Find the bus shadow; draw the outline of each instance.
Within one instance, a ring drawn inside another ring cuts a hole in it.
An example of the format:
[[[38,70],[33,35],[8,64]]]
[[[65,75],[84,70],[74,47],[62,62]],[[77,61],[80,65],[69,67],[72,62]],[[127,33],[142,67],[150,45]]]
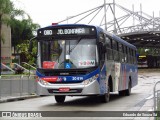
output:
[[[128,96],[120,96],[117,94],[112,94],[110,95],[110,99],[109,103],[103,103],[101,102],[99,97],[95,96],[84,97],[80,97],[75,99],[71,99],[67,100],[63,103],[58,103],[48,104],[48,106],[60,106],[58,107],[63,106],[87,106],[85,107],[90,106],[96,106],[105,104],[109,104],[111,102],[115,102]],[[135,94],[131,94],[131,96],[133,95]]]

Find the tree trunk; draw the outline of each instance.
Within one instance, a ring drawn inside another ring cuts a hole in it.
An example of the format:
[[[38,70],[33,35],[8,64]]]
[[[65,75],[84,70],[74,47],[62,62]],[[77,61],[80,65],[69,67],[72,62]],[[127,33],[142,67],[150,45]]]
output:
[[[1,49],[2,37],[2,15],[0,15],[0,80],[1,78],[2,66],[1,61],[2,63],[1,58],[2,58],[1,53]]]

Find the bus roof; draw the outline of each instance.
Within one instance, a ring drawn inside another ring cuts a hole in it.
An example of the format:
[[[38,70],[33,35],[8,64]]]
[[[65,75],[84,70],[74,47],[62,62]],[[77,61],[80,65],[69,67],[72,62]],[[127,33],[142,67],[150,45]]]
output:
[[[93,25],[80,24],[58,24],[54,25],[51,25],[43,28],[48,28],[52,27],[50,28],[55,27],[68,26],[87,26],[85,27],[89,26],[92,27],[90,26],[97,27]],[[40,29],[41,29],[41,28],[40,27]]]
[[[101,32],[103,32],[104,33],[118,42],[122,43],[124,45],[128,46],[130,48],[137,50],[137,48],[133,45],[127,42],[116,35],[110,33],[102,29],[101,27],[92,25],[80,24],[54,24],[56,25],[52,25],[45,27],[41,28],[38,30],[48,28],[59,27],[66,26],[64,27],[71,26],[78,26],[76,27],[80,26],[84,26],[88,27],[86,26],[91,27],[95,27],[98,33]]]

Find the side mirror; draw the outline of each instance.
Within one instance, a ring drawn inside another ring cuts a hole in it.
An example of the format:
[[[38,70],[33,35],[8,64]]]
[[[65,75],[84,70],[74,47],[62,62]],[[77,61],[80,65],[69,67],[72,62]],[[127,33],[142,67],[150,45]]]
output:
[[[34,37],[30,39],[29,44],[28,52],[31,53],[32,52],[33,44],[33,40],[37,37]]]

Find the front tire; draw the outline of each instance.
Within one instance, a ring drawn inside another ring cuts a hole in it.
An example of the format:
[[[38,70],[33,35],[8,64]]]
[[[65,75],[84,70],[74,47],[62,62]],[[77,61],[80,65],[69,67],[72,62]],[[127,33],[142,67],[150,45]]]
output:
[[[55,96],[55,99],[57,103],[64,103],[65,99],[66,96]]]

